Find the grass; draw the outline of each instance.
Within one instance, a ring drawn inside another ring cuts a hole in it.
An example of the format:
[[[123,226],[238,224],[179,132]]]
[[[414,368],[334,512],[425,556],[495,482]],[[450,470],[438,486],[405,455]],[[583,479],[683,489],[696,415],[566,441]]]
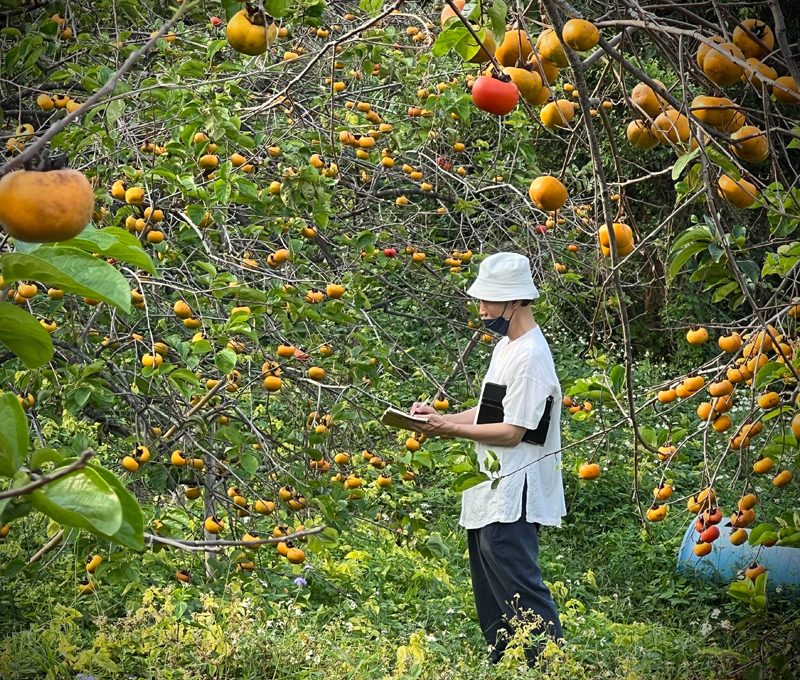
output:
[[[652,545],[643,535],[633,507],[621,501],[626,495],[610,479],[611,488],[578,488],[570,481],[571,514],[561,529],[543,529],[540,562],[558,604],[567,641],[564,650],[548,649],[544,655],[545,670],[528,670],[522,662],[522,650],[513,644],[501,665],[491,667],[476,619],[470,583],[465,533],[457,525],[457,495],[446,490],[428,491],[415,512],[429,520],[427,530],[398,545],[394,534],[360,522],[338,547],[315,557],[314,569],[301,572],[308,585],[298,587],[293,581],[299,574],[282,575],[266,571],[257,578],[233,575],[216,583],[178,587],[169,578],[178,556],[145,554],[129,582],[103,587],[89,598],[78,598],[62,586],[70,563],[65,555],[40,576],[2,580],[3,624],[0,670],[6,678],[73,678],[81,671],[103,678],[189,679],[195,677],[351,680],[447,679],[517,677],[561,679],[604,678],[683,680],[727,678],[739,652],[745,652],[750,627],[757,623],[719,587],[691,582],[673,571],[682,522],[675,520]],[[439,558],[422,557],[414,548],[434,533],[441,537],[444,554]],[[601,513],[595,506],[598,502],[618,508]],[[751,621],[745,632],[733,629],[739,621]]]

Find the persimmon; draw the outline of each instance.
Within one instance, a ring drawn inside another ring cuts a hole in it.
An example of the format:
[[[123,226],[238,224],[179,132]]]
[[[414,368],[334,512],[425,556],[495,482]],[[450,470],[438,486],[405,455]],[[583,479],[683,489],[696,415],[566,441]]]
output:
[[[798,93],[798,85],[791,76],[782,76],[775,79],[777,84],[789,89],[789,93],[779,87],[774,86],[772,92],[778,102],[789,104],[796,104],[800,103],[800,93]]]
[[[753,126],[746,125],[731,135],[731,137],[734,142],[731,147],[735,155],[742,159],[756,164],[761,163],[766,160],[769,155],[769,146],[764,132]]]
[[[494,55],[499,64],[504,67],[515,67],[518,62],[525,62],[532,53],[531,43],[525,31],[519,30],[511,30],[506,32],[502,44],[496,50]]]
[[[711,543],[700,541],[693,547],[693,553],[699,557],[705,556],[711,553],[712,549]]]
[[[673,403],[677,398],[677,394],[675,389],[669,389],[667,390],[663,390],[658,392],[657,397],[658,401],[663,404]]]
[[[694,346],[699,346],[708,341],[709,337],[708,331],[702,327],[692,327],[686,334],[687,341]]]
[[[50,169],[48,164],[44,162],[42,170],[35,171],[23,170],[8,173],[0,179],[0,224],[9,235],[21,241],[33,243],[44,243],[64,241],[77,236],[90,223],[94,209],[94,196],[91,185],[83,173],[72,169]]]
[[[125,200],[129,205],[133,205],[138,206],[143,204],[145,196],[143,188],[138,187],[131,187],[126,190],[125,195]]]
[[[254,503],[254,508],[257,513],[266,515],[274,513],[275,508],[274,503],[270,501],[258,500]]]
[[[324,380],[326,373],[324,369],[320,367],[313,366],[308,370],[308,374],[309,378],[316,381],[320,381]]]
[[[179,300],[175,302],[173,308],[174,314],[181,319],[189,319],[192,315],[192,309],[184,300]]]
[[[703,531],[700,535],[700,540],[706,543],[711,543],[719,538],[720,534],[718,527],[714,526],[710,526]]]
[[[668,461],[673,459],[677,454],[677,450],[675,446],[670,445],[667,445],[659,447],[658,452],[658,456],[660,460],[664,461]]]
[[[565,52],[555,32],[551,29],[546,29],[538,35],[536,46],[543,59],[561,69],[570,66]]]
[[[599,31],[591,22],[581,19],[570,19],[564,25],[562,29],[562,38],[565,44],[571,49],[580,52],[588,51],[596,47],[599,41]]]
[[[46,94],[42,94],[37,97],[36,104],[44,111],[49,111],[53,109],[55,105],[52,98]]]
[[[689,122],[685,115],[673,109],[670,109],[659,114],[654,121],[652,131],[659,141],[665,145],[670,143],[674,145],[682,144],[689,140],[690,132]]]
[[[732,41],[741,51],[746,58],[761,58],[774,48],[774,34],[771,28],[767,24],[760,20],[751,18],[743,21],[735,27],[732,36]],[[757,42],[743,29],[747,28],[767,48],[766,50]]]
[[[566,202],[568,198],[567,192],[561,181],[554,177],[546,175],[537,178],[532,182],[529,188],[529,195],[534,204],[538,209],[550,212],[560,209]]]
[[[88,595],[94,592],[96,587],[95,583],[93,581],[85,580],[79,584],[78,589],[80,595]]]
[[[728,379],[712,383],[708,387],[708,389],[710,396],[715,397],[725,396],[731,394],[733,390],[733,385]]]
[[[758,404],[760,408],[765,409],[770,409],[776,407],[780,401],[780,397],[777,392],[771,391],[760,396],[758,400]]]
[[[514,82],[501,80],[497,77],[481,75],[475,82],[472,89],[472,96],[473,102],[477,108],[492,114],[502,116],[510,112],[518,104],[520,92]]]
[[[198,499],[201,495],[201,489],[197,486],[188,486],[185,490],[185,497],[189,500],[194,500]]]
[[[540,114],[540,118],[544,126],[551,130],[562,129],[567,129],[574,116],[575,109],[572,103],[567,100],[561,99],[554,102],[551,102],[544,106]]]
[[[645,114],[649,118],[654,119],[667,108],[668,104],[664,98],[655,93],[651,87],[645,83],[641,82],[634,87],[630,96],[634,109]],[[661,81],[654,80],[657,84],[666,89]]]
[[[754,562],[745,570],[745,576],[749,579],[754,581],[762,574],[766,571],[765,567]]]
[[[745,209],[752,205],[758,197],[758,192],[755,185],[743,178],[737,181],[725,174],[722,174],[718,182],[718,194],[736,208]]]
[[[758,502],[758,497],[754,494],[747,494],[739,500],[737,504],[740,510],[746,511],[751,509],[755,507]]]
[[[208,533],[216,535],[221,533],[224,528],[223,524],[221,520],[214,516],[210,516],[205,519],[204,524],[204,528]]]
[[[754,472],[761,475],[766,474],[771,471],[774,465],[774,461],[768,457],[759,456],[759,458],[754,462],[753,467]]]
[[[780,488],[788,485],[792,480],[792,473],[788,470],[784,470],[779,473],[773,478],[772,482],[775,487]]]
[[[304,551],[298,548],[292,547],[294,548],[289,548],[285,555],[288,561],[293,564],[300,564],[304,562],[306,557]]]
[[[163,361],[163,357],[157,353],[152,355],[148,353],[143,355],[141,361],[143,366],[146,367],[158,368]]]
[[[718,344],[721,350],[730,353],[738,351],[742,345],[742,338],[738,333],[734,332],[726,336],[720,336],[718,339]]]
[[[745,55],[734,43],[724,42],[709,49],[704,58],[701,67],[704,72],[713,82],[721,87],[727,87],[739,80],[743,72],[743,67],[733,62],[731,56],[744,61]]]
[[[673,492],[673,488],[668,484],[661,484],[653,490],[653,494],[657,500],[663,501],[668,500],[671,496]]]
[[[647,519],[652,522],[658,522],[662,521],[666,518],[667,510],[667,506],[654,503],[647,511]]]
[[[732,421],[730,417],[726,415],[721,415],[715,419],[712,426],[715,431],[719,433],[727,431],[733,425]]]
[[[703,402],[697,406],[697,414],[700,419],[704,421],[708,420],[710,416],[712,419],[716,418],[718,414],[714,411],[711,402]]]
[[[757,58],[750,57],[746,61],[754,70],[752,71],[748,70],[744,70],[741,79],[743,83],[750,83],[760,95],[762,91],[762,83],[768,80],[776,80],[778,77],[777,71],[773,68],[764,63]]]
[[[633,252],[634,246],[634,238],[632,229],[627,225],[620,223],[613,223],[613,229],[617,246],[617,252],[620,257],[624,257]],[[610,239],[607,225],[603,224],[598,231],[598,237],[602,254],[607,257],[611,256]]]
[[[741,545],[747,541],[748,537],[748,532],[741,528],[731,532],[730,537],[730,541],[732,545],[737,546]]]
[[[550,62],[544,59],[540,60],[535,53],[531,53],[531,54],[527,61],[532,71],[536,72],[541,76],[544,87],[554,82],[558,76],[560,69]]]
[[[599,464],[595,463],[590,463],[588,464],[582,464],[579,469],[579,476],[583,479],[590,480],[594,480],[600,476],[601,470]]]
[[[731,395],[728,395],[716,398],[713,403],[714,410],[720,413],[725,413],[731,410],[733,404],[733,400]]]
[[[517,87],[523,99],[530,105],[535,100],[541,90],[543,85],[541,77],[539,73],[531,71],[525,68],[512,67],[505,67],[502,72],[510,77],[512,81]],[[460,142],[453,146],[460,146],[462,151],[464,147]]]
[[[278,27],[274,22],[270,22],[266,28],[263,22],[263,15],[257,11],[251,14],[247,9],[243,9],[233,16],[228,23],[226,31],[226,37],[231,48],[238,52],[251,56],[263,54],[274,42],[278,33]]]
[[[743,528],[755,521],[756,515],[755,511],[752,509],[747,510],[739,510],[733,513],[730,519],[731,525],[736,528]]]
[[[133,457],[129,456],[125,456],[122,461],[122,465],[125,470],[131,473],[136,472],[140,466],[138,462]]]
[[[634,120],[629,123],[626,130],[626,136],[630,143],[640,150],[649,150],[657,147],[660,143],[659,139],[653,132],[651,125],[641,120]]]

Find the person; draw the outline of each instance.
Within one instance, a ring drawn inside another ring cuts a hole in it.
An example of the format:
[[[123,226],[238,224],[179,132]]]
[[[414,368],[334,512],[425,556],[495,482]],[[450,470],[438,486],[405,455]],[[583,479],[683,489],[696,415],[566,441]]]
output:
[[[503,422],[476,424],[478,406],[459,413],[440,415],[429,406],[414,402],[410,414],[427,415],[428,421],[417,428],[427,436],[446,435],[474,440],[480,469],[489,476],[487,454],[491,449],[500,463],[500,480],[494,489],[491,478],[463,491],[460,523],[467,531],[470,570],[478,620],[489,647],[491,661],[498,663],[514,631],[512,619],[530,621],[534,643],[524,648],[527,662],[533,666],[549,635],[558,642],[564,637],[556,606],[538,565],[538,531],[541,525],[559,526],[566,511],[560,465],[560,424],[561,390],[549,346],[532,313],[531,302],[540,296],[533,282],[528,258],[520,254],[501,251],[482,260],[477,278],[467,293],[480,301],[480,314],[486,327],[504,337],[495,346],[481,389],[481,399],[487,382],[506,386],[503,407]],[[543,446],[522,441],[527,431],[538,427],[549,396],[552,400],[549,429]]]

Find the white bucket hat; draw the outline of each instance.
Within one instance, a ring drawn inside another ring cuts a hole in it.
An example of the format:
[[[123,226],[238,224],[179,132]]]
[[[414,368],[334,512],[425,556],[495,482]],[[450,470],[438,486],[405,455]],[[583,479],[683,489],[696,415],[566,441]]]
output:
[[[467,291],[468,295],[480,300],[491,302],[500,302],[535,299],[539,297],[539,293],[533,282],[529,260],[521,254],[509,252],[500,252],[490,256],[481,262],[477,278]]]

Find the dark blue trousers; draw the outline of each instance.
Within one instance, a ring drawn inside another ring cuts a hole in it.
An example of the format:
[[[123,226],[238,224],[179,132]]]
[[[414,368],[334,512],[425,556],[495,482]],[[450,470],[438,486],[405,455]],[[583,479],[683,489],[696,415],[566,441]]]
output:
[[[498,663],[513,633],[511,619],[534,620],[531,614],[540,616],[543,621],[531,635],[540,635],[544,632],[558,640],[564,636],[555,603],[548,588],[543,582],[538,560],[538,523],[528,523],[526,518],[527,481],[523,490],[522,515],[517,521],[509,523],[494,522],[479,529],[467,529],[471,578],[479,623],[487,643],[495,647],[491,652],[491,661]],[[546,641],[524,649],[528,663],[532,667]],[[500,631],[506,631],[498,637]]]

